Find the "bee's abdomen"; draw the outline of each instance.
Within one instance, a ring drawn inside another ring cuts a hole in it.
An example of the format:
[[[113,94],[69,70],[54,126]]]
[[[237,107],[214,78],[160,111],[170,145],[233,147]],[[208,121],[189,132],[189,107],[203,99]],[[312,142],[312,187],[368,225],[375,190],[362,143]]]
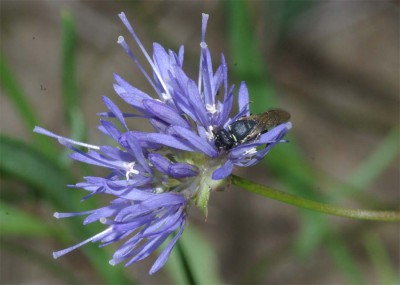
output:
[[[237,121],[232,123],[229,127],[231,135],[233,136],[236,141],[240,143],[240,142],[244,140],[247,136],[253,129],[256,126],[257,122],[253,120],[240,120],[242,121]]]

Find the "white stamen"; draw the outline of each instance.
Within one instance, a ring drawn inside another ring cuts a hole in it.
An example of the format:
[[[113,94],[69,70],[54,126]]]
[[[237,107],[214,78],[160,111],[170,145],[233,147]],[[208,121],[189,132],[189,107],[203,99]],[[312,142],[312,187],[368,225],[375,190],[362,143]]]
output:
[[[215,104],[206,104],[206,109],[209,113],[213,114],[218,112],[218,111]]]
[[[213,126],[209,126],[207,131],[205,132],[208,140],[210,141],[214,139],[214,134],[213,130],[214,130]]]
[[[135,175],[139,174],[139,171],[135,169],[134,170],[135,162],[132,162],[126,165],[127,169],[126,174],[126,178],[128,181],[131,175]]]
[[[162,92],[161,95],[164,100],[164,101],[168,101],[171,100],[171,95],[164,92]]]
[[[257,149],[255,148],[256,147],[252,148],[244,152],[244,155],[246,156],[248,156],[246,155],[251,156],[257,153]]]
[[[164,192],[162,187],[157,187],[156,186],[155,191],[156,194],[163,193]]]

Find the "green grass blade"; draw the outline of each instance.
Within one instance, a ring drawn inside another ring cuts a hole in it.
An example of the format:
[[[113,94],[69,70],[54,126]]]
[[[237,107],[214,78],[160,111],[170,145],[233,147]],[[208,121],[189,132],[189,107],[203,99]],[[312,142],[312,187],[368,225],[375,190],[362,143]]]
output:
[[[29,101],[28,100],[28,96],[24,93],[11,69],[7,63],[5,58],[1,52],[0,54],[0,73],[1,77],[0,84],[1,88],[4,89],[5,93],[14,105],[17,111],[21,117],[27,130],[30,134],[35,126],[40,124],[39,120]],[[56,152],[55,147],[48,142],[50,141],[42,136],[34,136],[34,140],[38,148],[48,157],[53,157]]]
[[[333,233],[334,229],[326,229],[325,236],[327,243],[327,250],[330,256],[333,260],[335,262],[336,266],[347,279],[350,284],[367,284],[365,279],[352,255],[345,242],[342,238],[338,233]]]
[[[400,277],[398,274],[400,269],[397,269],[397,275],[396,270],[392,264],[383,243],[377,235],[372,233],[367,233],[364,238],[364,244],[367,250],[369,256],[373,264],[378,276],[378,284],[384,284],[391,285],[400,284]]]
[[[28,130],[32,130],[38,120],[38,119],[32,108],[30,103],[28,102],[27,97],[22,90],[6,61],[6,60],[1,52],[0,57],[0,66],[1,82],[1,86],[12,101],[24,122]]]
[[[200,232],[196,230],[193,226],[187,225],[184,232],[180,238],[181,246],[185,253],[186,259],[192,270],[193,278],[197,284],[210,284],[214,285],[223,284],[217,270],[217,259],[211,244],[206,240]],[[172,252],[170,257],[165,267],[174,284],[189,284],[187,276],[182,267],[182,262],[176,247]]]
[[[384,138],[380,144],[360,165],[357,169],[347,180],[348,180],[347,184],[352,187],[346,189],[346,193],[341,194],[344,195],[348,195],[354,192],[358,191],[359,192],[364,189],[380,176],[390,165],[394,162],[398,155],[400,150],[400,144],[399,140],[400,136],[400,132],[398,127],[396,127]]]
[[[25,213],[17,208],[0,201],[0,236],[47,236],[51,234],[52,230],[44,221],[33,216]]]
[[[29,246],[25,246],[20,244],[15,244],[6,240],[3,240],[2,243],[4,250],[11,252],[20,256],[25,260],[28,260],[46,269],[46,270],[65,282],[65,284],[83,284],[81,280],[76,277],[74,272],[65,268],[56,262],[51,258],[39,253],[34,250]]]
[[[0,171],[7,174],[11,175],[41,191],[42,195],[51,201],[52,204],[62,210],[67,210],[68,205],[73,205],[71,195],[64,190],[68,181],[62,169],[52,161],[48,159],[38,152],[31,146],[19,140],[4,136],[0,136]]]
[[[76,35],[74,19],[69,11],[63,10],[61,14],[62,38],[62,49],[61,53],[62,59],[62,64],[61,68],[62,74],[62,88],[64,112],[70,127],[70,135],[73,139],[80,140],[85,139],[85,125],[83,122],[83,116],[79,101],[79,92],[77,87],[76,72],[76,45],[77,47]]]

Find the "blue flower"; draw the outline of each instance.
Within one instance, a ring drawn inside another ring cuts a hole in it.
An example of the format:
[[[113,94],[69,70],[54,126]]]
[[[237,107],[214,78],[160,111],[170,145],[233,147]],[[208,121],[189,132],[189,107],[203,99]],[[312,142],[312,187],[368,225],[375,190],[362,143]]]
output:
[[[118,147],[112,146],[99,146],[78,142],[55,134],[37,126],[34,131],[57,139],[60,143],[73,151],[69,158],[82,162],[107,168],[111,171],[105,178],[99,177],[85,177],[85,182],[78,183],[70,187],[85,189],[90,194],[83,198],[83,201],[95,194],[106,194],[114,197],[108,206],[83,212],[73,213],[55,213],[55,218],[63,218],[77,216],[87,216],[84,221],[84,225],[97,221],[107,226],[105,230],[74,246],[52,253],[55,259],[89,242],[100,242],[102,247],[121,240],[122,244],[116,251],[109,263],[113,265],[126,260],[127,266],[146,257],[156,250],[170,235],[177,231],[177,233],[162,251],[150,270],[150,275],[160,269],[166,262],[173,247],[183,231],[186,221],[186,212],[188,205],[188,199],[181,193],[177,191],[165,192],[163,188],[171,188],[163,185],[196,175],[197,167],[183,163],[172,163],[160,155],[146,153],[132,134],[126,135]],[[113,124],[107,121],[102,121],[102,126],[109,136],[119,137],[122,135]],[[84,152],[75,146],[87,147],[89,152]],[[149,166],[148,159],[154,164]],[[163,172],[157,172],[164,167]]]
[[[228,87],[227,65],[224,57],[221,53],[221,65],[213,72],[211,55],[205,41],[205,37],[208,15],[203,14],[202,27],[202,36],[200,46],[201,51],[200,55],[199,74],[197,82],[187,76],[183,69],[184,50],[182,46],[177,54],[171,50],[166,51],[162,46],[156,43],[153,46],[153,55],[151,59],[123,12],[119,16],[145,56],[153,71],[153,79],[148,75],[131,50],[123,37],[119,37],[118,41],[138,66],[153,88],[158,97],[157,99],[132,86],[116,74],[114,88],[117,94],[127,103],[150,120],[158,134],[150,134],[134,132],[143,142],[154,142],[181,151],[198,152],[211,159],[206,167],[213,165],[211,176],[215,180],[220,180],[230,175],[235,165],[244,167],[254,165],[264,158],[273,146],[282,141],[283,137],[291,127],[291,123],[287,122],[279,125],[261,135],[255,140],[238,145],[227,152],[221,151],[215,146],[215,131],[227,127],[238,118],[250,115],[249,106],[249,96],[246,84],[242,81],[238,93],[238,102],[239,112],[231,118],[230,115],[234,99],[234,86]],[[174,144],[171,140],[178,142]]]
[[[109,174],[105,177],[85,177],[85,181],[70,187],[81,188],[89,192],[84,200],[96,194],[112,195],[112,200],[108,206],[79,213],[56,213],[55,217],[60,218],[85,215],[84,225],[97,221],[107,226],[105,230],[90,238],[76,245],[54,253],[55,259],[89,242],[98,242],[103,246],[116,242],[122,243],[110,261],[113,265],[123,261],[129,265],[146,257],[156,250],[168,237],[176,233],[163,250],[151,268],[150,275],[160,269],[167,260],[172,249],[182,232],[186,223],[187,209],[194,203],[207,215],[207,205],[211,190],[221,187],[232,172],[234,165],[244,167],[256,164],[266,155],[273,146],[280,142],[291,126],[290,122],[282,123],[251,139],[236,144],[227,150],[221,149],[215,146],[216,133],[223,129],[228,129],[231,124],[239,119],[250,115],[249,106],[249,94],[245,83],[241,82],[237,96],[239,112],[231,117],[234,98],[234,86],[228,86],[226,59],[221,54],[221,64],[213,72],[211,55],[205,40],[208,15],[203,14],[199,74],[197,83],[183,71],[184,49],[182,45],[178,53],[166,49],[154,42],[152,58],[146,51],[123,12],[119,16],[138,45],[151,67],[152,75],[147,73],[121,35],[117,41],[131,57],[154,90],[157,99],[131,85],[118,75],[114,75],[115,80],[114,91],[137,112],[124,114],[108,97],[102,97],[108,111],[99,114],[104,118],[116,118],[122,126],[122,131],[109,121],[104,119],[100,120],[99,130],[116,142],[116,146],[98,146],[75,141],[55,134],[37,126],[34,131],[57,139],[63,145],[73,150],[69,157],[75,160],[109,169]],[[151,132],[145,132],[129,129],[126,119],[130,117],[141,118],[149,121],[155,129]],[[87,152],[82,151],[81,147],[88,148]]]

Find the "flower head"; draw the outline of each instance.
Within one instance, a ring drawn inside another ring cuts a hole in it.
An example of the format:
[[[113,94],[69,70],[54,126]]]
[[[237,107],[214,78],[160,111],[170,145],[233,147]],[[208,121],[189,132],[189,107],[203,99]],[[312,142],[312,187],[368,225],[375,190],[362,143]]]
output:
[[[54,253],[56,258],[88,242],[100,242],[102,246],[117,242],[123,243],[116,251],[110,263],[114,264],[124,261],[128,265],[147,257],[171,235],[176,234],[163,250],[149,272],[154,273],[163,266],[185,226],[188,207],[192,204],[199,206],[206,216],[210,190],[217,188],[232,171],[234,166],[250,166],[260,161],[274,145],[280,142],[291,126],[290,122],[279,121],[255,136],[249,136],[245,139],[237,140],[238,134],[231,130],[233,124],[245,128],[243,136],[255,128],[257,121],[237,124],[250,116],[248,91],[244,81],[240,85],[237,97],[239,112],[230,118],[234,99],[234,86],[228,86],[226,59],[221,55],[221,62],[214,73],[210,52],[205,41],[205,37],[208,15],[203,13],[199,75],[196,83],[183,71],[184,49],[182,45],[178,53],[163,48],[160,44],[154,43],[152,58],[146,51],[123,12],[120,17],[152,68],[152,77],[147,73],[121,35],[117,41],[133,60],[154,90],[155,98],[131,85],[120,76],[115,74],[114,91],[137,112],[125,114],[107,97],[102,97],[108,111],[99,115],[108,118],[116,118],[122,126],[122,131],[111,122],[102,118],[98,129],[115,141],[115,145],[97,146],[71,140],[38,127],[34,131],[57,139],[62,144],[72,150],[71,158],[82,162],[108,168],[110,173],[105,177],[85,177],[85,181],[72,186],[90,192],[84,199],[96,194],[105,194],[113,196],[110,204],[103,208],[77,213],[55,213],[57,218],[85,215],[84,225],[97,221],[106,225],[106,229],[98,234],[74,246]],[[155,129],[151,132],[143,132],[129,129],[126,118],[137,117],[148,120]],[[221,135],[226,135],[230,147],[219,147]],[[79,147],[89,148],[87,152],[82,151]]]

